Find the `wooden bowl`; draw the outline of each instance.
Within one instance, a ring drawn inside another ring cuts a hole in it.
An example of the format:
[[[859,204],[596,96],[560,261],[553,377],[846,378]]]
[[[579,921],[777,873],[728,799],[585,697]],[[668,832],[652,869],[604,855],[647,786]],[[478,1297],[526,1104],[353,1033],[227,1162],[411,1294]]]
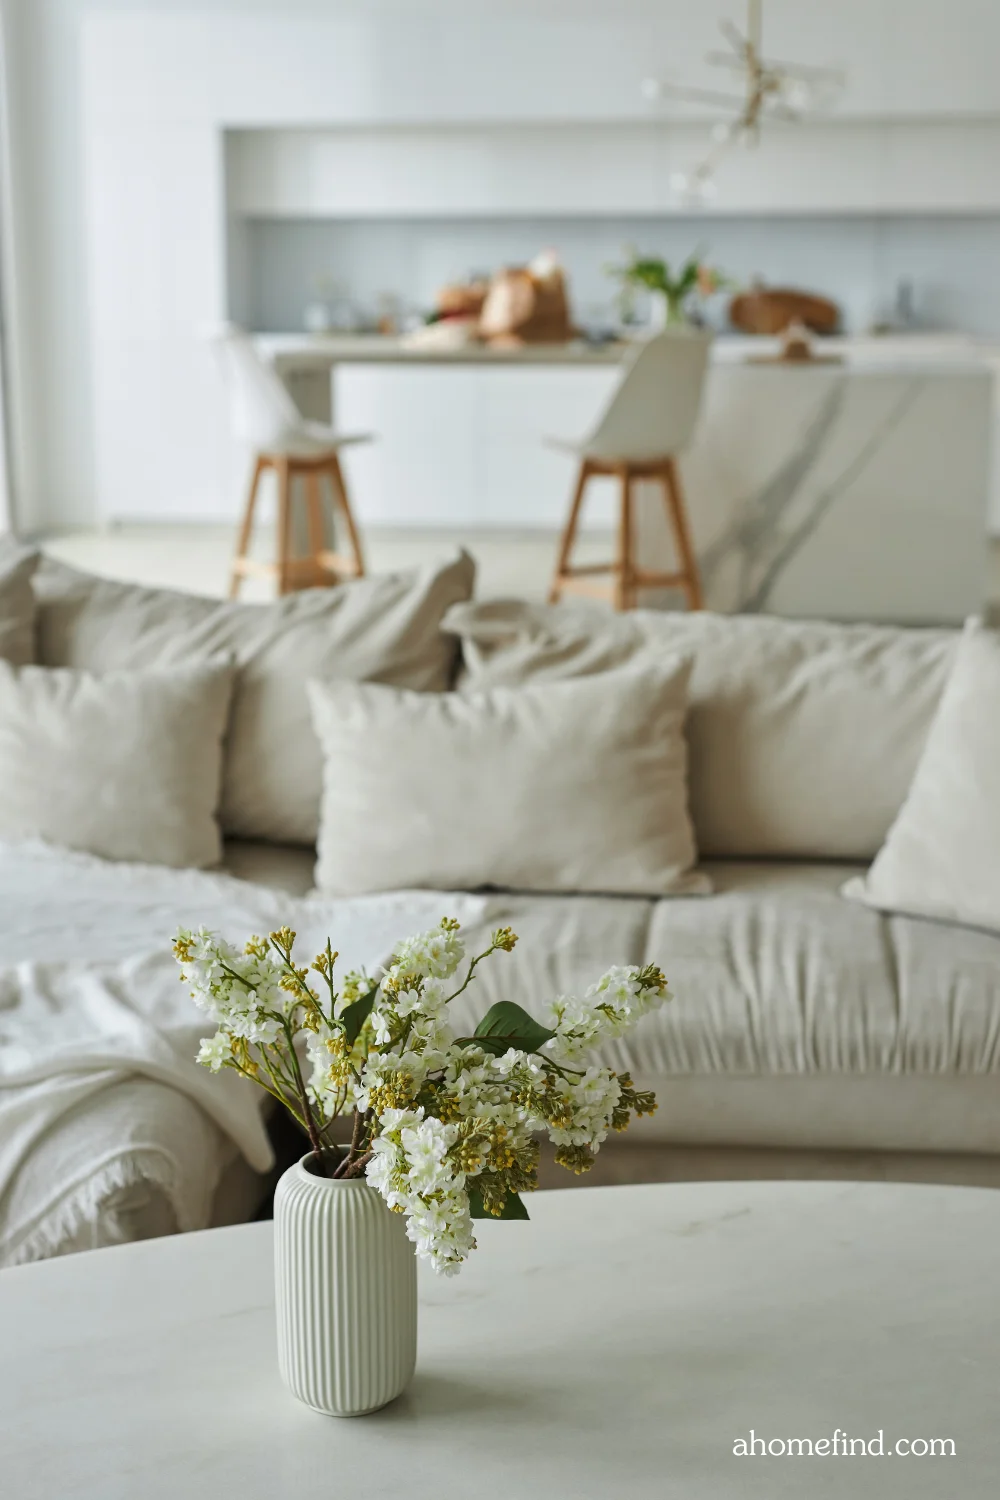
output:
[[[786,288],[761,287],[738,295],[732,299],[729,310],[730,319],[735,327],[749,334],[773,336],[782,333],[791,323],[798,321],[814,332],[820,334],[831,334],[836,331],[840,318],[840,310],[836,304],[820,296]]]

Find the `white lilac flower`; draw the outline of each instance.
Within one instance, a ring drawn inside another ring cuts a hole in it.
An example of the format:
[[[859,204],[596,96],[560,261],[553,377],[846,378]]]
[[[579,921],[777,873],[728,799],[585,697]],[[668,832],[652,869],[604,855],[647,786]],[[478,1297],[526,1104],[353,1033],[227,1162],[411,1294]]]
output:
[[[182,934],[187,941],[188,955],[184,960],[186,975],[194,1001],[217,1024],[250,1041],[271,1044],[281,1030],[280,1023],[265,1018],[265,1010],[284,1015],[294,1002],[291,996],[280,988],[281,966],[275,959],[239,952],[225,941],[202,929],[198,934]]]
[[[315,1030],[306,1033],[306,1053],[312,1068],[310,1087],[317,1101],[329,1107],[329,1115],[335,1114],[350,1095],[351,1075],[349,1061],[349,1050],[342,1028],[322,1020],[315,1024]]]
[[[370,1021],[374,1040],[377,1046],[386,1047],[391,1045],[394,1015],[391,1010],[376,1006],[370,1014]]]
[[[547,1020],[556,1035],[545,1047],[545,1051],[568,1061],[575,1061],[592,1048],[603,1036],[607,1018],[591,1003],[572,996],[560,996],[550,1003]]]
[[[441,979],[447,979],[453,975],[464,958],[465,946],[457,930],[452,927],[439,927],[427,932],[409,937],[400,944],[394,954],[390,974],[411,974],[418,977]]]
[[[413,1204],[408,1217],[407,1235],[414,1243],[417,1255],[427,1259],[436,1273],[448,1276],[456,1275],[461,1265],[476,1244],[466,1194],[457,1192],[441,1196],[438,1200],[430,1202],[419,1201]]]
[[[405,1154],[407,1179],[413,1192],[422,1195],[448,1189],[457,1180],[446,1155],[456,1138],[456,1127],[428,1116],[415,1124],[403,1126],[399,1131],[401,1145]],[[464,1176],[459,1176],[457,1186],[464,1185]]]
[[[435,1054],[407,1051],[402,1054],[371,1052],[362,1067],[360,1083],[354,1089],[355,1106],[363,1111],[370,1109],[382,1120],[396,1114],[402,1106],[400,1101],[412,1101],[428,1075],[441,1061]]]
[[[408,1237],[414,1242],[417,1254],[429,1259],[435,1271],[452,1275],[474,1246],[464,1173],[454,1171],[448,1153],[457,1136],[457,1128],[425,1114],[424,1110],[389,1110],[382,1116],[380,1136],[374,1142],[372,1156],[366,1168],[366,1179],[391,1207],[406,1212]]]
[[[390,1046],[394,1037],[407,1036],[410,1046],[438,1051],[446,1049],[452,1043],[452,1033],[446,1021],[448,995],[441,980],[427,979],[402,990],[382,989],[370,1016],[375,1043],[382,1048]]]
[[[588,990],[585,998],[595,1004],[610,1009],[619,1020],[619,1028],[616,1034],[620,1035],[631,1023],[647,1012],[660,1006],[669,998],[666,986],[649,985],[643,982],[644,972],[632,966],[618,966],[611,969]]]
[[[231,1057],[232,1053],[228,1033],[220,1030],[213,1037],[202,1039],[196,1061],[208,1067],[214,1072],[218,1072]]]
[[[573,1123],[566,1127],[548,1126],[548,1132],[553,1144],[598,1147],[606,1138],[613,1113],[621,1095],[621,1086],[616,1075],[608,1069],[589,1067],[580,1078],[565,1084],[565,1093],[570,1103]]]
[[[601,1041],[620,1037],[642,1016],[664,1004],[671,996],[658,970],[641,970],[635,966],[615,966],[588,989],[584,997],[562,996],[553,1001],[549,1010],[549,1024],[557,1034],[545,1047],[547,1053],[566,1062],[578,1062]]]

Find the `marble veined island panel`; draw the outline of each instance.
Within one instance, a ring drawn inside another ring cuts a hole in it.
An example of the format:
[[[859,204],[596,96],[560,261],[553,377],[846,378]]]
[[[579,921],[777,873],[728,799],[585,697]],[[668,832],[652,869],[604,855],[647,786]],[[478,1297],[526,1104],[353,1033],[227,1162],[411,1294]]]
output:
[[[962,343],[839,344],[840,363],[777,365],[748,359],[746,341],[719,340],[715,346],[696,440],[681,460],[690,516],[710,609],[802,616],[911,622],[957,622],[986,603],[997,400],[992,353]],[[351,482],[361,523],[468,529],[473,548],[476,530],[558,528],[566,516],[573,460],[544,444],[545,434],[583,434],[620,378],[621,349],[532,350],[498,356],[477,350],[467,358],[416,359],[391,344],[276,348],[268,348],[301,403],[318,417],[334,395],[338,425],[375,431],[378,442],[351,454]],[[641,486],[636,522],[644,564],[658,568],[671,560],[662,499],[652,486]],[[592,529],[611,531],[614,498],[612,482],[593,481],[587,516]]]
[[[830,367],[803,369],[719,364],[710,373],[697,440],[683,462],[692,523],[710,609],[909,622],[957,622],[984,606],[988,587],[988,513],[994,422],[993,377],[989,369],[918,370]],[[644,550],[654,565],[670,553],[658,497],[643,497],[639,525]]]

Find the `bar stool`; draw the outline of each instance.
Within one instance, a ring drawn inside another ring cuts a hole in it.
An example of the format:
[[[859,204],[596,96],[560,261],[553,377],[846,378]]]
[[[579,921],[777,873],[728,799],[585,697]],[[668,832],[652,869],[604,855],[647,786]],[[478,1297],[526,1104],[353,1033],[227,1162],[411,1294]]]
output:
[[[330,427],[304,419],[274,368],[261,359],[249,335],[235,325],[226,324],[213,336],[229,389],[234,434],[254,451],[254,467],[231,569],[229,597],[236,598],[244,576],[276,578],[278,594],[364,575],[364,565],[360,539],[351,510],[339,456],[342,447],[372,440],[369,435],[340,435]],[[278,485],[276,561],[263,563],[248,556],[261,477],[269,469],[276,473]],[[304,480],[307,552],[293,556],[293,481]],[[327,542],[333,512],[338,512],[346,535],[347,555],[329,548]],[[328,480],[332,497],[332,511],[324,509],[323,480]]]
[[[691,610],[703,608],[703,594],[675,455],[688,444],[696,426],[711,338],[696,329],[681,329],[660,334],[638,346],[613,396],[591,432],[577,443],[550,438],[554,445],[578,455],[580,464],[568,520],[563,534],[549,598],[555,604],[566,590],[608,597],[618,611],[635,608],[640,587],[680,587]],[[616,555],[613,562],[573,567],[571,560],[588,480],[597,475],[618,477],[620,492]],[[637,480],[654,480],[661,487],[680,567],[673,573],[653,572],[637,566],[634,545],[633,484]],[[594,583],[593,578],[602,574],[611,574],[611,584]]]

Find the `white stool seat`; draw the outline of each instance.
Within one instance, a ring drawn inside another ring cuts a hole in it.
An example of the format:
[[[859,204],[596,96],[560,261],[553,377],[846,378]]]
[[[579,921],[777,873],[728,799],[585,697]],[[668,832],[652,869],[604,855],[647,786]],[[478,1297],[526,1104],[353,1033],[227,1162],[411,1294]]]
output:
[[[333,455],[343,448],[373,441],[373,435],[368,433],[341,433],[323,424],[302,419],[294,429],[279,435],[277,441],[272,443],[267,450],[274,457],[320,458],[326,455]]]
[[[644,453],[634,452],[625,457],[602,455],[593,449],[589,435],[585,437],[576,439],[553,435],[544,435],[543,445],[580,458],[589,458],[604,464],[630,462],[647,463],[665,460],[672,456],[669,450],[665,450],[662,446],[657,446]]]

